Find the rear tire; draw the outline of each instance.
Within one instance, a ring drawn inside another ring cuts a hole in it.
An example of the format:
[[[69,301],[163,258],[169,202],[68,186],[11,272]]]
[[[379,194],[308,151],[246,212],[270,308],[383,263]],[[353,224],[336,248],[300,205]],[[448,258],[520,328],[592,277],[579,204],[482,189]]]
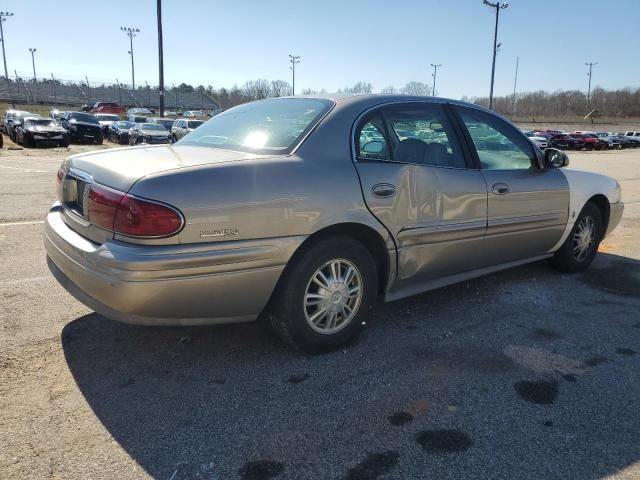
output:
[[[316,354],[338,349],[356,337],[364,327],[366,319],[376,300],[378,277],[374,260],[370,253],[362,244],[347,237],[339,237],[319,241],[296,255],[282,274],[267,310],[267,316],[273,329],[284,341],[307,353]]]
[[[589,201],[585,206],[578,217],[569,235],[562,246],[554,255],[551,260],[552,265],[563,272],[574,273],[584,272],[591,264],[597,252],[600,243],[604,235],[602,216],[600,209],[594,204]]]

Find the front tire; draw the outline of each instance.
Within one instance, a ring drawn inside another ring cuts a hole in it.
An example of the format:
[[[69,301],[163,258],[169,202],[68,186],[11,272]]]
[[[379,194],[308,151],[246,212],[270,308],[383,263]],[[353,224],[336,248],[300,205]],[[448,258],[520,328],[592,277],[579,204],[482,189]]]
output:
[[[267,314],[272,327],[280,337],[288,343],[307,353],[316,354],[334,350],[346,344],[358,335],[365,325],[365,321],[376,300],[378,283],[376,264],[370,253],[362,244],[347,237],[338,237],[317,242],[296,255],[284,271],[272,298]]]
[[[604,235],[602,215],[600,209],[593,203],[590,202],[586,204],[575,223],[573,228],[562,246],[551,259],[551,263],[558,269],[564,272],[573,273],[577,273],[585,271],[591,264],[597,252],[600,243]]]

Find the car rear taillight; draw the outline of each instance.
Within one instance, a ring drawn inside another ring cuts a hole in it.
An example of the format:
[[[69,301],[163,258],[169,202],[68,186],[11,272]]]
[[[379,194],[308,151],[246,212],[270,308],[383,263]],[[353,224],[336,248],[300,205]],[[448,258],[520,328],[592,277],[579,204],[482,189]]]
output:
[[[90,223],[126,236],[141,237],[162,237],[174,235],[182,228],[183,220],[181,213],[172,207],[152,201],[142,199],[105,187],[92,183],[89,194],[88,209],[88,219]]]
[[[88,219],[90,223],[109,230],[113,230],[114,222],[118,206],[124,197],[125,194],[93,183],[90,188],[88,199]]]
[[[124,235],[140,237],[154,237],[169,236],[175,234],[182,228],[183,222],[182,216],[178,211],[171,207],[159,203],[143,200],[126,194],[118,206],[114,224],[114,231]]]

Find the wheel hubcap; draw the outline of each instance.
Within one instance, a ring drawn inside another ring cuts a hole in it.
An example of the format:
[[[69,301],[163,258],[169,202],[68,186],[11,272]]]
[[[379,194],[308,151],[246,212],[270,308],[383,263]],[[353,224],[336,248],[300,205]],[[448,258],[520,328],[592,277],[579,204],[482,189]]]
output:
[[[362,298],[362,281],[360,273],[353,263],[343,259],[336,259],[328,262],[321,266],[312,276],[305,290],[304,303],[305,317],[310,327],[318,333],[327,334],[335,333],[348,325],[356,314]]]
[[[573,243],[573,254],[575,259],[582,262],[590,252],[595,242],[595,225],[592,218],[586,215],[579,223],[574,234]]]

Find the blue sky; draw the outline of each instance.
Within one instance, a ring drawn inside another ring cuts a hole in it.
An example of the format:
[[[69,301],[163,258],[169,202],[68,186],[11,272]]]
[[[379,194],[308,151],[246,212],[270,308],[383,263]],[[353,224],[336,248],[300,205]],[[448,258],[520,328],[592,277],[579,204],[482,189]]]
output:
[[[432,83],[430,63],[444,64],[438,73],[437,91],[442,97],[488,96],[494,21],[494,13],[479,0],[296,0],[163,0],[165,83],[211,84],[215,87],[229,86],[258,78],[291,80],[287,54],[294,53],[303,57],[297,69],[296,87],[333,90],[364,80],[372,83],[376,91],[388,85],[399,87],[412,80]],[[497,95],[512,93],[516,56],[520,57],[518,91],[569,89],[587,89],[586,61],[597,61],[593,76],[594,85],[611,88],[640,86],[640,64],[637,53],[640,42],[640,0],[616,0],[614,8],[602,0],[512,0],[508,9],[501,12],[499,39],[503,47],[498,55],[495,90]],[[88,76],[89,80],[130,82],[129,39],[118,28],[133,25],[142,31],[134,40],[136,83],[158,84],[155,0],[64,0],[57,2],[42,0],[19,0],[2,6],[16,14],[4,22],[8,69],[31,76],[30,46],[36,48],[36,68],[39,77],[53,73],[59,78],[78,79]]]

